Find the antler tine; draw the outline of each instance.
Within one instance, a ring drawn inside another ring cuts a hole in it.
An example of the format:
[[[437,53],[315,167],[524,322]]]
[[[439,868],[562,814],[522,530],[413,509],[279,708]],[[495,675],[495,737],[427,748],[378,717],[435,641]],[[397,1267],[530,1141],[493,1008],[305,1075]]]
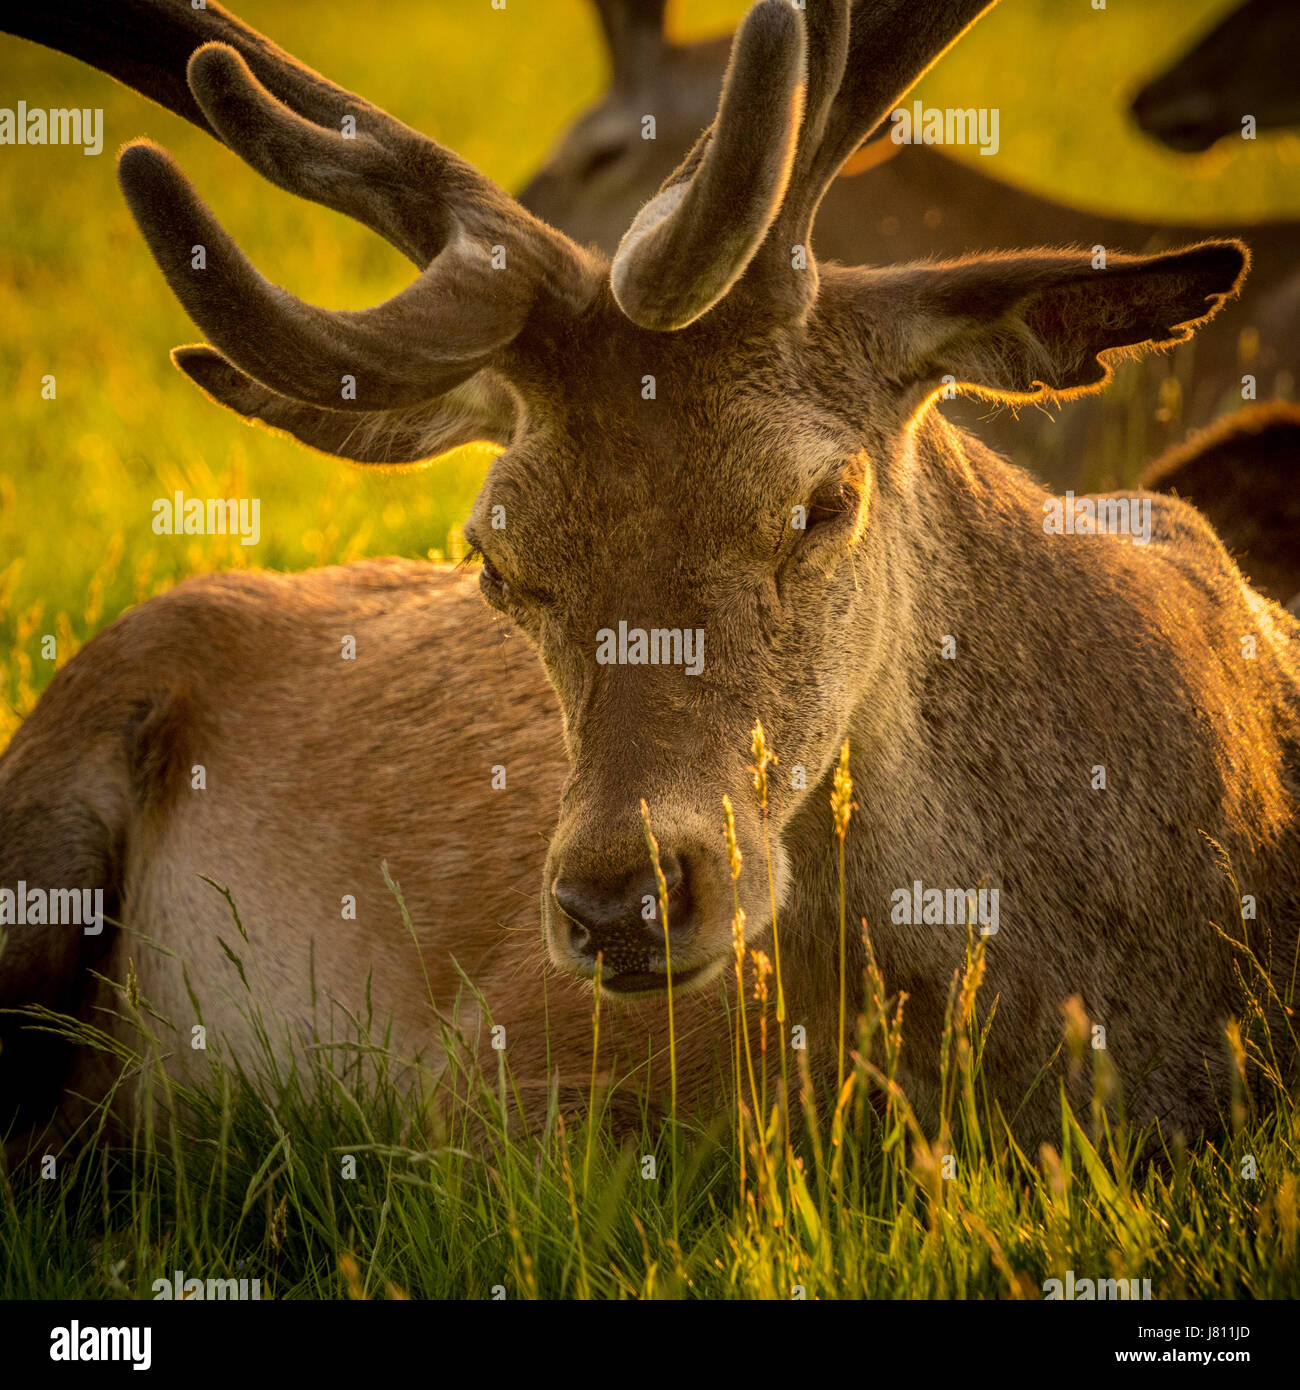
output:
[[[761,246],[786,194],[803,107],[805,44],[803,19],[786,0],[761,0],[748,13],[735,39],[716,119],[660,192],[643,208],[621,242],[611,270],[611,288],[624,313],[643,328],[677,330],[694,321],[725,296]]]
[[[666,0],[594,0],[611,62],[613,86],[620,89],[635,89],[657,62],[665,44],[664,27]]]
[[[453,239],[418,280],[387,302],[361,312],[331,311],[312,306],[269,282],[254,269],[165,152],[146,141],[125,148],[118,175],[132,212],[174,293],[201,329],[226,356],[261,383],[295,399],[338,410],[366,410],[416,404],[467,379],[515,336],[531,302],[536,266],[528,262],[493,271],[488,247],[462,234]],[[204,247],[204,265],[197,269],[191,260],[194,246]],[[354,378],[356,395],[343,396],[342,378]]]
[[[462,208],[482,225],[491,211],[499,217],[508,202],[506,194],[453,153],[370,107],[363,112],[350,136],[303,118],[259,81],[240,52],[224,44],[212,43],[199,48],[189,60],[189,85],[213,132],[253,168],[278,186],[347,214],[378,232],[422,268],[429,263],[447,241],[453,222],[451,208]]]
[[[925,0],[812,0],[807,0],[810,32],[818,21],[813,18],[816,9],[835,13],[820,22],[829,30],[837,30],[844,18],[849,17],[848,47],[840,81],[826,115],[825,128],[810,145],[808,166],[801,165],[782,211],[781,224],[797,241],[806,242],[819,203],[845,161],[931,65],[977,18],[995,5],[997,0]]]
[[[288,433],[314,449],[358,462],[395,464],[419,462],[448,449],[488,437],[505,444],[513,435],[516,419],[516,403],[510,386],[493,372],[482,373],[429,402],[407,408],[355,413],[317,407],[276,393],[239,370],[209,345],[186,345],[172,350],[172,362],[212,399],[245,418]]]
[[[493,183],[443,147],[357,95],[328,81],[214,3],[195,10],[187,0],[76,0],[58,5],[26,6],[5,17],[4,29],[73,55],[124,82],[211,133],[280,187],[348,214],[377,231],[423,269],[440,249],[448,231],[447,208],[457,202],[509,202]],[[295,147],[311,150],[312,159],[293,158]],[[357,129],[344,137],[344,118],[351,117]]]
[[[807,35],[808,91],[793,182],[806,175],[824,138],[835,99],[843,81],[849,52],[851,0],[809,0],[803,14]]]
[[[24,37],[74,57],[106,73],[205,130],[210,128],[185,83],[188,58],[206,42],[222,42],[238,50],[265,86],[302,115],[317,124],[337,126],[346,113],[373,112],[394,127],[409,129],[355,94],[327,80],[211,0],[197,8],[187,0],[116,0],[110,5],[87,0],[64,0],[60,3],[11,7],[0,26],[5,32]]]
[[[615,296],[630,318],[648,328],[675,329],[691,323],[725,296],[751,263],[783,313],[801,314],[817,296],[818,272],[808,247],[813,218],[827,187],[864,137],[925,70],[994,0],[808,0],[798,9],[786,0],[762,0],[751,9],[736,37],[717,118],[679,168],[633,222],[615,257],[612,279]]]
[[[131,208],[161,269],[185,308],[235,366],[278,394],[322,408],[350,412],[408,407],[456,387],[497,357],[519,332],[541,294],[575,306],[593,293],[591,262],[566,237],[541,223],[460,157],[307,68],[213,3],[194,10],[188,0],[70,0],[58,6],[27,7],[4,20],[9,30],[67,52],[125,81],[213,134],[276,184],[357,218],[384,236],[422,268],[420,279],[390,301],[359,313],[331,312],[306,304],[258,275],[167,156],[147,142],[127,147],[118,173]],[[205,248],[202,268],[190,263],[196,245]],[[355,394],[343,391],[343,377],[355,379]],[[492,264],[496,247],[504,249],[505,264]]]

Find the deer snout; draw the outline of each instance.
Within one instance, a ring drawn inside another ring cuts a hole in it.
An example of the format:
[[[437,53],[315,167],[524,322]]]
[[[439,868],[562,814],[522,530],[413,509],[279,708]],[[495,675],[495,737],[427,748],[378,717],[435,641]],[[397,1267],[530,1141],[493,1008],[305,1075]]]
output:
[[[1166,92],[1156,84],[1138,93],[1132,103],[1132,110],[1140,129],[1182,153],[1199,153],[1205,151],[1230,128],[1213,96],[1203,91]]]
[[[667,944],[656,880],[650,865],[623,872],[593,874],[562,868],[552,884],[552,894],[558,909],[555,936],[561,954],[576,972],[593,977],[600,956],[602,985],[618,992],[641,992],[664,989],[673,948],[684,954],[695,932],[693,893],[686,860],[675,852],[662,852],[660,862],[667,890],[668,927]],[[683,973],[678,962],[673,962],[674,983]]]

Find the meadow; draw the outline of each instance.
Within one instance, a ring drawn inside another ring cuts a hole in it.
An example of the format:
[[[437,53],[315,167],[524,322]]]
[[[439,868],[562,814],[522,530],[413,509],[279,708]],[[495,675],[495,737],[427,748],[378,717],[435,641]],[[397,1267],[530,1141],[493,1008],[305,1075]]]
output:
[[[843,1084],[828,1097],[776,1018],[780,983],[765,952],[742,990],[741,944],[718,1007],[744,1000],[735,1015],[734,1107],[704,1126],[661,1115],[615,1116],[593,1070],[588,1104],[577,1118],[551,1095],[543,1127],[522,1131],[520,1090],[503,1050],[495,1074],[481,1070],[430,1000],[430,1034],[440,1037],[451,1068],[438,1080],[392,1050],[378,1009],[340,1021],[325,1001],[313,998],[313,1043],[287,1061],[290,1033],[243,968],[246,932],[230,898],[228,957],[242,983],[259,1050],[235,1060],[215,1039],[203,1082],[190,1088],[168,1078],[157,1016],[128,970],[116,1007],[135,1024],[138,1043],[127,1049],[94,1025],[35,1010],[34,1024],[110,1055],[123,1085],[145,1076],[155,1083],[125,1135],[110,1123],[113,1093],[78,1122],[61,1169],[42,1173],[48,1138],[0,1178],[0,1298],[148,1298],[179,1269],[206,1279],[260,1279],[262,1298],[379,1298],[1042,1299],[1052,1279],[1148,1281],[1152,1299],[1293,1298],[1300,1294],[1300,1117],[1286,1079],[1300,1058],[1294,1028],[1269,1035],[1267,978],[1251,955],[1245,1016],[1224,1035],[1233,1077],[1219,1140],[1194,1145],[1124,1124],[1115,1075],[1076,1000],[1065,1007],[1062,1046],[1069,1068],[1091,1076],[1092,1104],[1079,1114],[1060,1096],[1060,1140],[1026,1153],[985,1081],[983,1061],[998,1002],[981,995],[986,939],[972,932],[950,987],[941,1050],[942,1097],[937,1128],[922,1126],[899,1080],[906,997],[889,996],[869,944],[856,1037],[838,1058]],[[837,830],[852,816],[852,783],[845,777],[832,804]],[[671,1047],[651,1065],[672,1073],[677,1059]],[[401,886],[387,880],[413,938]],[[758,1024],[759,1045],[746,1042],[745,1017]],[[190,994],[201,1020],[203,983]],[[599,1053],[600,998],[592,1019]]]
[[[619,1144],[600,1120],[553,1123],[531,1140],[510,1129],[510,1073],[462,1078],[475,1101],[450,1131],[430,1122],[432,1104],[385,1051],[381,1008],[342,1046],[322,1047],[296,1070],[277,1064],[273,1047],[243,1069],[217,1051],[210,1082],[182,1096],[187,1117],[142,1124],[130,1144],[87,1145],[52,1184],[27,1170],[0,1178],[0,1297],[149,1297],[152,1281],[180,1267],[214,1277],[260,1276],[271,1297],[579,1297],[1041,1297],[1043,1281],[1070,1268],[1097,1278],[1150,1278],[1157,1298],[1300,1296],[1300,1115],[1282,1080],[1296,1038],[1268,1038],[1259,1009],[1226,1041],[1240,1081],[1218,1141],[1190,1150],[1101,1122],[1108,1071],[1067,1022],[1062,1044],[1095,1071],[1096,1106],[1077,1116],[1063,1104],[1059,1142],[1035,1154],[1019,1150],[985,1090],[980,1053],[996,1012],[980,994],[981,946],[974,940],[952,994],[943,1133],[924,1134],[894,1078],[901,1021],[873,978],[846,1089],[828,1108],[794,1077],[791,1117],[757,1098],[704,1131],[681,1124]],[[58,668],[120,612],[194,573],[252,565],[291,571],[386,553],[456,561],[464,551],[459,528],[492,456],[487,448],[463,449],[422,470],[349,467],[238,420],[205,400],[168,362],[167,351],[197,334],[162,282],[116,188],[112,150],[142,134],[170,149],[259,268],[298,294],[330,307],[360,308],[398,290],[411,273],[397,253],[351,221],[277,191],[205,135],[71,60],[0,37],[3,90],[32,104],[104,107],[106,152],[6,147],[0,154],[0,365],[6,421],[0,461],[0,750]],[[1021,0],[992,14],[917,91],[929,105],[999,105],[1002,146],[991,172],[1064,201],[1138,216],[1225,220],[1300,216],[1300,135],[1263,136],[1187,160],[1143,140],[1123,113],[1128,94],[1220,11],[1225,0],[1149,0],[1139,9]],[[392,0],[371,8],[243,0],[237,12],[304,60],[456,149],[508,188],[518,187],[605,79],[594,19],[583,0],[510,0],[509,7]],[[175,493],[261,498],[261,539],[154,535],[152,502]],[[745,10],[743,0],[694,0],[673,24],[683,37],[723,31]],[[159,1067],[144,1002],[123,983],[123,1008],[137,1011],[145,1041],[122,1070]],[[1114,476],[1131,481],[1144,463],[1120,436]],[[339,1178],[346,1154],[356,1157],[356,1179]]]

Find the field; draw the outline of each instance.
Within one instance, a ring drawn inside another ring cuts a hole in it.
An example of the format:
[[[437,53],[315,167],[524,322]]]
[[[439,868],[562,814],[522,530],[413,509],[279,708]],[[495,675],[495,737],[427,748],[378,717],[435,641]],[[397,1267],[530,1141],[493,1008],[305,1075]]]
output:
[[[980,951],[972,945],[966,979],[955,986],[947,1072],[952,1134],[921,1136],[890,1071],[898,1047],[892,1011],[869,1009],[842,1107],[790,1128],[758,1102],[704,1134],[684,1127],[617,1146],[599,1122],[520,1142],[505,1134],[510,1076],[472,1077],[476,1129],[430,1136],[428,1106],[398,1087],[382,1052],[382,1023],[295,1073],[222,1064],[192,1101],[197,1121],[141,1129],[134,1147],[88,1148],[57,1184],[26,1177],[0,1180],[0,1297],[149,1297],[152,1282],[178,1268],[264,1279],[264,1297],[565,1297],[1038,1297],[1045,1279],[1064,1274],[1151,1279],[1154,1298],[1300,1296],[1300,1116],[1278,1077],[1295,1037],[1267,1039],[1255,1018],[1234,1045],[1242,1084],[1222,1143],[1143,1160],[1145,1139],[1063,1110],[1059,1143],[1040,1153],[1021,1153],[988,1103],[979,1059],[989,1003],[979,995]],[[0,460],[0,750],[61,664],[121,611],[195,573],[247,565],[293,570],[384,554],[459,560],[460,530],[491,453],[467,448],[422,471],[347,467],[220,412],[169,365],[168,350],[197,336],[152,263],[115,183],[112,150],[145,133],[171,149],[256,264],[294,292],[330,307],[360,308],[398,290],[410,275],[399,255],[351,221],[278,192],[202,134],[96,73],[17,40],[0,39],[4,89],[39,105],[103,106],[106,152],[6,147],[0,154],[0,305],[6,430]],[[917,91],[927,103],[1000,106],[1003,143],[992,172],[1062,200],[1133,215],[1256,219],[1300,216],[1300,135],[1227,143],[1190,162],[1144,141],[1123,115],[1126,95],[1225,6],[1222,0],[1156,0],[1099,13],[1055,0],[1008,0]],[[604,79],[594,22],[583,0],[512,0],[508,9],[395,0],[373,8],[243,0],[240,15],[310,64],[449,144],[508,188],[517,188]],[[152,501],[175,493],[261,498],[261,539],[155,536]],[[695,0],[681,37],[725,31],[746,7],[740,0]],[[1131,480],[1145,460],[1122,453],[1108,465]],[[357,1157],[355,1181],[337,1178],[345,1154]],[[1078,1037],[1079,1066],[1095,1064]]]
[[[1253,976],[1247,1020],[1229,1036],[1234,1082],[1221,1142],[1193,1149],[1104,1119],[1116,1083],[1106,1052],[1093,1049],[1083,1014],[1067,1011],[1062,1046],[1092,1080],[1093,1103],[1078,1115],[1062,1099],[1060,1142],[1026,1154],[989,1094],[982,1063],[997,1004],[981,994],[985,940],[968,939],[964,969],[952,982],[942,1047],[943,1115],[937,1134],[925,1134],[897,1078],[906,1001],[890,999],[869,955],[856,1046],[843,1059],[845,1087],[819,1109],[804,1053],[785,1046],[776,1017],[777,981],[767,974],[744,1007],[763,1022],[759,1049],[736,1048],[737,1109],[706,1127],[621,1118],[617,1132],[593,1079],[589,1119],[567,1125],[553,1102],[541,1135],[519,1136],[518,1088],[503,1051],[496,1075],[484,1074],[449,1044],[457,1104],[452,1120],[388,1045],[377,1015],[335,1030],[313,1004],[316,1042],[300,1064],[276,1063],[279,1020],[245,976],[237,903],[225,951],[244,984],[262,1055],[234,1063],[215,1045],[206,1082],[192,1091],[167,1081],[154,1014],[129,975],[119,991],[121,1011],[139,1027],[140,1046],[127,1053],[90,1025],[45,1024],[114,1057],[123,1077],[157,1073],[159,1097],[127,1144],[91,1144],[49,1182],[34,1161],[0,1185],[0,1298],[148,1298],[179,1269],[210,1279],[260,1278],[262,1298],[979,1298],[1042,1299],[1052,1279],[1124,1280],[1151,1299],[1294,1298],[1300,1294],[1300,1117],[1282,1079],[1298,1044],[1293,1030],[1271,1038],[1263,1017],[1268,984]],[[777,1103],[775,1082],[788,1073],[794,1115]],[[82,1136],[102,1136],[103,1107],[83,1120]],[[431,1006],[430,1028],[448,1036]],[[405,917],[400,885],[389,883]]]

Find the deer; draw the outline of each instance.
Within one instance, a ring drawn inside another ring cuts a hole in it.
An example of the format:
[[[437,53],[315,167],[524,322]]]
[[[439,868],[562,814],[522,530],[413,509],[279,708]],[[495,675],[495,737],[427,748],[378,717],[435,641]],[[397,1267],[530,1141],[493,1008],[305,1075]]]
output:
[[[1143,473],[1140,486],[1151,491],[1176,493],[1198,507],[1239,562],[1255,589],[1300,614],[1300,406],[1277,401],[1246,407],[1197,432],[1150,463]]]
[[[1300,374],[1294,350],[1300,331],[1300,234],[1294,221],[1269,221],[1227,229],[1119,217],[1041,197],[984,171],[985,160],[963,161],[937,145],[895,143],[890,134],[872,132],[847,161],[820,206],[817,227],[821,255],[851,264],[959,256],[997,245],[1027,247],[1070,244],[1155,251],[1217,235],[1239,236],[1252,247],[1252,274],[1241,298],[1225,309],[1220,332],[1169,356],[1124,365],[1113,393],[1132,401],[1129,429],[1145,457],[1177,442],[1186,427],[1208,424],[1226,406],[1275,394],[1289,398]],[[725,39],[675,43],[664,29],[666,0],[596,0],[612,76],[607,93],[560,134],[549,158],[518,194],[524,206],[581,242],[593,241],[611,255],[642,204],[651,197],[711,117],[729,51]],[[1017,419],[1008,411],[957,399],[943,410],[998,450],[1062,487],[1080,481],[1070,470],[1095,457],[1115,431],[1100,400],[1073,402],[1056,419],[1037,410]],[[1224,67],[1244,42],[1263,43],[1265,33],[1244,12],[1232,44],[1217,48]],[[645,116],[655,117],[654,139],[646,139]]]
[[[1059,247],[865,268],[821,261],[813,221],[842,164],[914,81],[988,8],[987,0],[756,2],[738,28],[714,121],[607,259],[536,218],[454,153],[308,69],[217,6],[139,0],[10,13],[10,28],[91,62],[208,130],[279,187],[355,217],[406,252],[420,273],[394,298],[362,312],[327,311],[289,294],[255,270],[166,152],[145,140],[121,149],[118,180],[152,256],[207,341],[176,350],[176,366],[221,406],[345,459],[378,466],[423,462],[467,438],[500,444],[464,529],[478,563],[461,571],[387,558],[288,575],[245,570],[191,579],[118,617],[60,669],[0,759],[0,885],[101,890],[100,932],[8,919],[0,972],[6,1117],[44,1105],[50,1084],[93,1101],[122,1079],[98,1051],[43,1054],[22,1010],[78,1012],[130,1045],[144,998],[173,1076],[200,1079],[211,1062],[188,1042],[196,1020],[236,1058],[256,1047],[227,941],[238,905],[241,970],[264,993],[292,1048],[316,1039],[315,998],[383,1015],[394,1052],[435,1077],[449,1056],[434,1013],[494,1067],[499,1041],[523,1097],[579,1107],[595,1070],[609,1093],[696,1118],[729,1101],[736,956],[772,951],[780,968],[784,1029],[803,1028],[814,1083],[835,1082],[843,981],[854,1013],[870,961],[907,1016],[899,1079],[924,1123],[938,1123],[940,1041],[951,980],[979,939],[996,1012],[982,1062],[991,1095],[1021,1142],[1059,1135],[1059,1087],[1087,1102],[1061,1057],[1062,1007],[1071,999],[1105,1030],[1127,1117],[1191,1139],[1218,1128],[1234,1071],[1223,1038],[1248,978],[1282,1019],[1300,915],[1300,626],[1250,587],[1200,513],[1173,496],[1074,499],[1094,513],[1146,513],[1146,526],[1060,524],[1061,500],[936,410],[945,376],[989,400],[1059,400],[1103,389],[1120,359],[1182,343],[1239,292],[1250,254],[1234,239],[1106,259]],[[846,743],[856,804],[845,830],[846,937],[840,936],[830,791]],[[701,667],[646,659],[646,631],[697,633]],[[996,934],[953,907],[967,889],[1001,894]]]
[[[1141,130],[1179,153],[1202,153],[1228,135],[1280,129],[1300,123],[1300,99],[1294,79],[1294,63],[1300,55],[1300,16],[1289,0],[1246,0],[1209,29],[1176,62],[1143,85],[1132,100],[1131,110]]]

